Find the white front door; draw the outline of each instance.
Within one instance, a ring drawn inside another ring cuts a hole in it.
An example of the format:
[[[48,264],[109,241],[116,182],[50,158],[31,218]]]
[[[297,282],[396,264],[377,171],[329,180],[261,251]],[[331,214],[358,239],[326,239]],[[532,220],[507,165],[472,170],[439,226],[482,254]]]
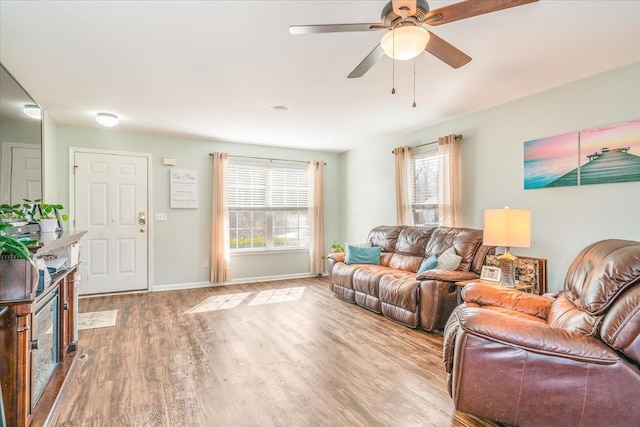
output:
[[[74,179],[75,229],[79,231],[86,230],[88,234],[82,239],[81,260],[81,273],[86,279],[79,288],[79,294],[90,294],[148,289],[148,178],[147,171],[149,159],[145,156],[111,154],[76,151],[74,155]]]

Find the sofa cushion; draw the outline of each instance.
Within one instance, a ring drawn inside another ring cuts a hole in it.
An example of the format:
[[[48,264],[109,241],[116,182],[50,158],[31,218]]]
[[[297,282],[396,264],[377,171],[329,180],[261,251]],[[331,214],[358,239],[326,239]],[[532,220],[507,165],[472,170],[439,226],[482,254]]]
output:
[[[601,329],[601,337],[603,341],[615,349],[623,353],[640,365],[640,286],[637,285],[622,294],[611,306],[605,316]]]
[[[389,267],[399,270],[409,272],[416,273],[418,269],[424,258],[421,256],[416,256],[394,253],[391,257],[389,261]]]
[[[435,228],[415,227],[405,227],[401,231],[396,244],[395,253],[414,256],[425,257],[425,248],[427,243],[430,239]]]
[[[547,321],[550,326],[563,329],[570,332],[576,332],[585,335],[596,336],[598,332],[598,328],[602,320],[602,316],[595,316],[588,312],[579,309],[562,293],[552,304],[547,317]]]
[[[357,304],[363,307],[371,310],[377,313],[381,313],[379,295],[379,282],[384,275],[391,273],[395,271],[386,267],[375,265],[364,265],[355,271],[353,278],[353,286],[355,293],[355,299]]]
[[[564,292],[569,300],[579,308],[595,315],[601,314],[622,291],[640,282],[640,242],[624,240],[611,239],[595,243],[582,250],[570,266],[565,279]]]
[[[361,247],[349,245],[348,248],[345,263],[348,264],[372,264],[379,265],[380,261],[381,247]]]
[[[419,308],[418,289],[419,283],[411,273],[390,273],[381,278],[379,286],[379,292],[381,304],[382,314],[386,317],[413,328],[418,327],[419,315]]]
[[[455,247],[452,247],[443,252],[437,259],[437,263],[436,267],[437,269],[453,271],[457,269],[461,262],[462,257],[456,254]]]
[[[435,269],[438,263],[437,258],[434,254],[432,256],[424,260],[421,264],[416,273],[417,275],[418,276],[424,272],[428,270]]]
[[[380,246],[383,252],[394,252],[396,247],[397,240],[400,233],[406,226],[378,226],[371,230],[368,236],[368,241],[370,241],[373,246]]]
[[[425,249],[425,256],[429,256],[434,254],[439,257],[443,252],[453,246],[457,254],[462,257],[461,263],[456,270],[469,272],[477,250],[482,245],[483,231],[474,229],[443,227],[439,227],[434,229]]]

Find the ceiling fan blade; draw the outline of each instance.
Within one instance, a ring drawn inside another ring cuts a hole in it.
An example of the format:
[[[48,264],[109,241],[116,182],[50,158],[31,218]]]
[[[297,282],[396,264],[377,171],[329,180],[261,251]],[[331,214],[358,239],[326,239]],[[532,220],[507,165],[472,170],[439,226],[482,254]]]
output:
[[[290,26],[289,29],[290,34],[301,34],[324,33],[347,32],[369,31],[386,29],[385,25],[381,23],[354,23],[350,24],[334,24],[312,25],[298,25]]]
[[[539,0],[467,0],[437,9],[428,12],[425,18],[424,23],[428,25],[440,25],[455,21],[464,19],[513,7],[519,6],[538,1]]]
[[[361,77],[374,65],[385,55],[384,51],[379,43],[362,61],[348,76],[348,78],[357,78]]]
[[[396,15],[401,16],[404,20],[408,16],[412,16],[416,14],[416,10],[417,0],[392,0],[392,4],[393,10]],[[403,17],[403,13],[405,14]]]
[[[457,69],[471,61],[472,58],[452,45],[430,31],[429,30],[430,38],[426,46],[425,50],[452,67]]]

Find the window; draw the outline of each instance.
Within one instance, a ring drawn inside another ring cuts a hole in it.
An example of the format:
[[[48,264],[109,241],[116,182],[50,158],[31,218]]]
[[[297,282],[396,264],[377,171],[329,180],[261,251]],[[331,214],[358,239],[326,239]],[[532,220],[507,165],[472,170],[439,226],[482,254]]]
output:
[[[230,233],[230,249],[235,250],[260,249],[309,248],[310,230],[308,206],[309,192],[309,182],[307,169],[231,164],[228,170],[229,215]]]
[[[425,226],[437,226],[439,223],[439,205],[440,201],[439,186],[440,165],[437,146],[435,144],[435,149],[431,146],[421,147],[412,152],[412,168],[411,175],[413,176],[411,193],[412,197],[411,201],[414,220],[414,225]]]

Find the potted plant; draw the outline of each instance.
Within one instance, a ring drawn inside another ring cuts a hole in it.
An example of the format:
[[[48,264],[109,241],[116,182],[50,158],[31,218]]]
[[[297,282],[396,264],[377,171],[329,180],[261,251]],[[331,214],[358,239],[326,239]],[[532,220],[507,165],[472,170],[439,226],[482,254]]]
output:
[[[21,259],[32,261],[32,254],[25,243],[24,243],[19,239],[11,235],[7,235],[5,230],[11,228],[12,224],[0,224],[0,256],[5,257]],[[28,244],[35,241],[30,240],[26,242]]]
[[[10,223],[13,225],[23,225],[27,223],[27,216],[25,212],[25,208],[28,205],[17,204],[13,205],[7,204],[0,204],[0,223]]]
[[[67,214],[62,214],[58,217],[59,213],[64,207],[60,204],[51,204],[45,203],[40,199],[36,199],[32,201],[27,199],[23,199],[26,202],[33,205],[33,218],[39,222],[40,226],[40,233],[50,233],[55,232],[58,226],[58,220],[61,219],[65,222],[68,218]]]

